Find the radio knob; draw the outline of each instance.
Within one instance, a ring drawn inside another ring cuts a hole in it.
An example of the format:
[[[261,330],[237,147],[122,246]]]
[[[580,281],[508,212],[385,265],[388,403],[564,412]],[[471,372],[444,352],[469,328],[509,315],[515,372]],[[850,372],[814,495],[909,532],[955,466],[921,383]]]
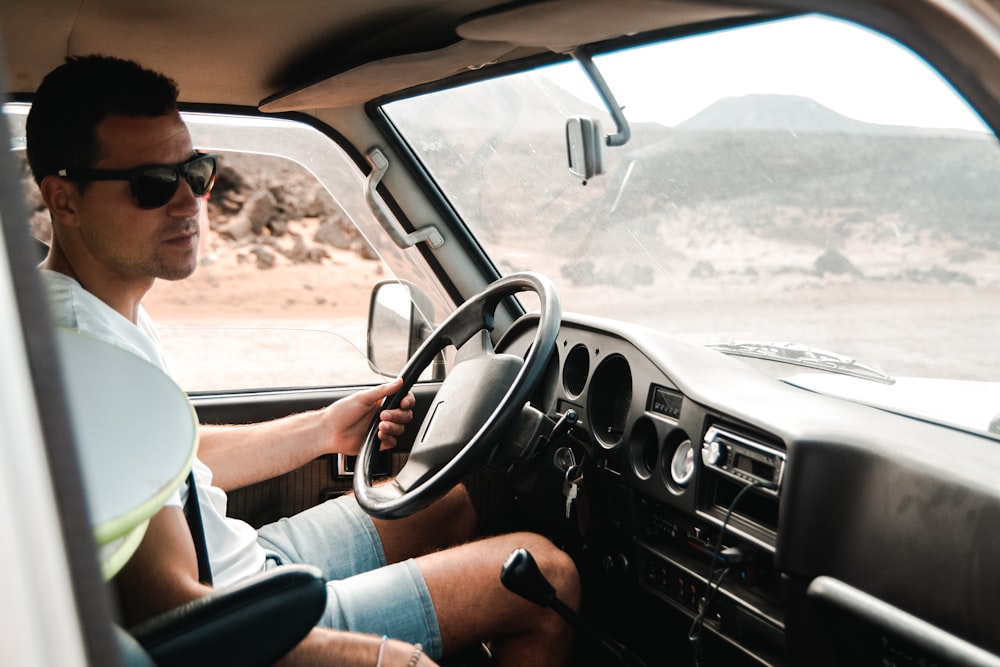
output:
[[[601,564],[604,571],[610,574],[628,574],[630,566],[629,558],[621,553],[606,555],[602,560]]]
[[[724,460],[726,452],[726,446],[717,440],[713,440],[704,444],[702,448],[702,456],[704,464],[711,466],[717,466],[720,462]]]

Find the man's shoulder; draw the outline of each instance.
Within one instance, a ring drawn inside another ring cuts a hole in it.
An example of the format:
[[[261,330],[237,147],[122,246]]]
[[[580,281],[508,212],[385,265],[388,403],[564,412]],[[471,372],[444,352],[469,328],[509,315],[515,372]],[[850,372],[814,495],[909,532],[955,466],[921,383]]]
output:
[[[48,295],[51,313],[57,326],[74,329],[85,330],[94,321],[106,320],[114,322],[110,315],[116,311],[89,292],[74,278],[59,272],[47,269],[40,269],[40,275]]]
[[[57,326],[74,329],[79,329],[79,324],[77,315],[80,307],[85,305],[86,299],[80,298],[87,293],[75,279],[59,272],[47,269],[40,269],[39,273],[48,296],[51,314]]]
[[[73,291],[77,288],[82,289],[78,281],[71,277],[60,272],[44,268],[39,268],[39,274],[43,283],[48,291],[64,292],[68,293]]]
[[[165,370],[166,366],[155,326],[145,313],[141,313],[141,326],[137,326],[87,290],[76,280],[70,276],[47,269],[41,269],[40,273],[48,294],[52,318],[56,326],[77,331],[129,350]]]

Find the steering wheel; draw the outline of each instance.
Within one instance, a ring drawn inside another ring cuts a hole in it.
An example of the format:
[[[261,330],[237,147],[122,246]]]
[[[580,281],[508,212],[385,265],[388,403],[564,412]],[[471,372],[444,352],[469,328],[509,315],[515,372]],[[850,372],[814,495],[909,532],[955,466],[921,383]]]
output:
[[[397,393],[385,399],[381,409],[396,409],[427,367],[446,346],[454,345],[457,349],[454,366],[437,392],[417,435],[406,463],[394,479],[377,485],[373,483],[373,463],[380,446],[378,435],[379,418],[376,414],[358,455],[353,484],[358,502],[365,511],[378,518],[402,518],[421,509],[456,485],[465,474],[488,464],[500,437],[516,419],[542,377],[554,350],[561,319],[561,309],[557,293],[549,279],[537,273],[518,273],[499,279],[463,304],[434,331],[407,363],[401,374],[403,385]],[[521,291],[534,291],[540,300],[540,317],[532,344],[526,356],[496,353],[490,337],[496,310],[502,300]]]

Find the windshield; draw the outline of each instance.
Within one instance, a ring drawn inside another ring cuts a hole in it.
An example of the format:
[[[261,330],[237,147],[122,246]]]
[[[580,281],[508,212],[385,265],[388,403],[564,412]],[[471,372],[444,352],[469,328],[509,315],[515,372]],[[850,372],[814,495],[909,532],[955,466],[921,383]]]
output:
[[[926,63],[899,45],[854,25],[808,16],[696,36],[601,55],[594,59],[630,123],[631,138],[625,146],[604,149],[604,173],[584,181],[568,172],[564,125],[571,115],[598,119],[607,135],[616,127],[577,63],[571,62],[393,102],[383,107],[502,274],[528,269],[545,273],[557,283],[565,309],[644,325],[745,358],[793,384],[985,431],[1000,410],[1000,361],[995,342],[1000,325],[1000,156],[996,140],[971,109]],[[798,363],[818,356],[840,362],[826,365]]]

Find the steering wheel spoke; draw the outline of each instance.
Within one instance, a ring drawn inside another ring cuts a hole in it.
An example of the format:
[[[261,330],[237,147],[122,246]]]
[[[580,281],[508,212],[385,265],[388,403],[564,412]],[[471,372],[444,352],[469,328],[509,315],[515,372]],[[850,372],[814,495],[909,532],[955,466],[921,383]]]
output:
[[[373,485],[371,469],[374,456],[379,446],[376,417],[358,457],[354,485],[359,504],[369,513],[380,518],[397,518],[409,515],[428,504],[459,482],[464,475],[487,464],[501,436],[517,417],[544,373],[554,348],[561,317],[558,298],[550,281],[539,274],[523,273],[500,279],[461,306],[428,338],[403,370],[403,386],[397,394],[385,400],[384,407],[397,406],[435,356],[449,344],[458,347],[454,366],[438,391],[418,432],[406,464],[393,481],[387,484]],[[524,290],[536,291],[541,304],[541,312],[535,338],[526,357],[496,353],[490,334],[497,306],[504,298]]]
[[[486,329],[482,329],[467,340],[457,351],[455,361],[456,366],[470,359],[492,355],[496,352],[490,335],[490,331]]]

